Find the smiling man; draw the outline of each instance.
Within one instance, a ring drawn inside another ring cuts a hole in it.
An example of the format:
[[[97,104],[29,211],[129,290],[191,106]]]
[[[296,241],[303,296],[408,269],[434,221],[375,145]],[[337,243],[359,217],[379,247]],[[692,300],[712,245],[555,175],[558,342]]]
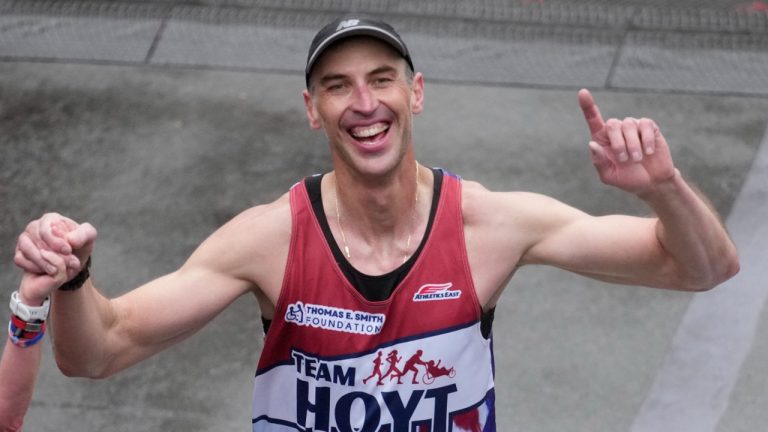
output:
[[[424,109],[424,78],[416,72],[405,42],[387,23],[363,17],[342,17],[322,29],[311,43],[306,69],[305,105],[310,126],[327,134],[334,171],[304,179],[277,201],[247,210],[209,236],[181,268],[112,300],[103,297],[90,281],[87,264],[97,235],[94,227],[52,213],[32,222],[18,240],[15,263],[29,274],[55,273],[66,266],[68,281],[59,290],[43,289],[28,294],[39,300],[52,296],[56,355],[62,371],[75,376],[108,377],[193,334],[241,295],[251,293],[259,301],[267,336],[254,381],[253,431],[401,431],[496,430],[491,326],[495,304],[518,267],[529,264],[547,264],[604,281],[679,290],[708,290],[738,272],[738,256],[717,215],[688,185],[674,165],[666,142],[654,120],[629,118],[604,121],[588,90],[577,96],[592,138],[588,144],[599,179],[645,201],[657,216],[644,218],[617,215],[594,217],[545,196],[522,192],[493,192],[443,170],[424,167],[415,160],[412,133],[414,116]],[[428,364],[439,364],[447,373],[436,376],[427,369]]]

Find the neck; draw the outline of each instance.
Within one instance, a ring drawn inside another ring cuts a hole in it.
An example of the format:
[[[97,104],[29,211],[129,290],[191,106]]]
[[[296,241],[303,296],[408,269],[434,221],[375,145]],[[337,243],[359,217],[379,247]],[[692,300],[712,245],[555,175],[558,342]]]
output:
[[[334,222],[332,229],[339,245],[347,258],[359,265],[373,261],[384,263],[383,268],[374,271],[387,271],[400,265],[415,251],[423,233],[423,229],[429,209],[429,200],[424,195],[421,178],[429,171],[419,167],[414,160],[390,181],[374,185],[354,181],[346,183],[344,177],[335,172],[328,180],[324,197],[324,205],[329,220]]]
[[[418,164],[414,159],[411,163],[404,162],[402,169],[388,178],[375,183],[344,175],[336,170],[331,177],[332,195],[338,203],[344,227],[373,235],[386,235],[395,231],[405,223],[410,224],[410,216],[416,207],[420,181],[416,176],[422,176],[424,169],[418,168]],[[330,204],[331,208],[335,208],[335,202]]]

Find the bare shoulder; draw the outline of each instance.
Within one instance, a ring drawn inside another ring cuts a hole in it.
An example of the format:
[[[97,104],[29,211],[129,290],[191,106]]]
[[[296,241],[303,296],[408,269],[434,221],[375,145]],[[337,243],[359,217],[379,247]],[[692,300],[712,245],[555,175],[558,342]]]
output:
[[[203,263],[210,269],[247,282],[260,290],[270,298],[277,297],[289,248],[291,229],[291,212],[288,192],[273,202],[252,207],[240,213],[217,230],[203,242],[190,259],[190,263]]]
[[[570,207],[553,198],[542,194],[520,191],[494,192],[477,182],[464,180],[462,184],[462,208],[465,224],[478,228],[486,227],[495,228],[506,226],[511,229],[518,228],[526,231],[547,218],[547,216]]]
[[[289,193],[285,193],[276,200],[270,203],[255,206],[245,210],[223,225],[216,233],[227,237],[231,236],[233,241],[243,240],[243,233],[248,232],[253,236],[266,239],[271,236],[279,236],[282,234],[286,234],[290,235],[290,210]]]
[[[462,209],[466,247],[473,279],[479,299],[485,309],[492,307],[518,267],[522,265],[528,251],[562,222],[574,216],[576,210],[546,195],[527,192],[495,192],[489,190],[479,183],[471,181],[462,181]]]
[[[467,241],[469,249],[484,256],[490,254],[497,255],[501,254],[512,260],[517,259],[534,240],[534,234],[547,208],[552,205],[552,199],[543,195],[526,192],[493,192],[477,182],[463,180],[462,197],[462,211]]]

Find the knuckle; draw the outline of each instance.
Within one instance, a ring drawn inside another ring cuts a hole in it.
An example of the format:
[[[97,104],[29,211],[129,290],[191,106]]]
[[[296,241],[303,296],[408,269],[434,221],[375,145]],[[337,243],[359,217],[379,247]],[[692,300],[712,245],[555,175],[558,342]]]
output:
[[[34,220],[27,224],[24,231],[28,233],[34,233],[38,232],[40,220]]]
[[[23,251],[32,247],[34,247],[34,242],[30,236],[25,234],[22,234],[19,238],[17,245],[19,249]]]
[[[63,267],[64,265],[64,260],[59,255],[45,251],[43,257],[45,261],[54,266],[57,268]]]
[[[638,125],[636,118],[626,117],[622,123],[622,129],[625,131],[633,131],[637,129]]]
[[[95,227],[91,224],[87,222],[86,222],[81,225],[81,226],[86,237],[91,239],[95,239],[98,234],[98,232]]]

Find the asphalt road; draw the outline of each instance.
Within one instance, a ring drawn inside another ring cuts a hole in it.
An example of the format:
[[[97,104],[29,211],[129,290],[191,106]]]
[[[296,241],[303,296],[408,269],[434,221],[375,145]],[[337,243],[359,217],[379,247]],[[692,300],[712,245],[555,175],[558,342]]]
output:
[[[362,10],[384,16],[400,30],[427,82],[425,112],[416,119],[415,144],[421,163],[441,166],[495,190],[527,190],[547,194],[594,214],[649,212],[639,200],[602,186],[588,160],[586,129],[575,96],[579,87],[591,88],[605,116],[648,116],[661,123],[680,171],[712,200],[739,245],[743,264],[740,275],[712,292],[693,294],[605,284],[546,267],[523,268],[510,283],[499,306],[494,331],[497,370],[498,422],[500,431],[757,431],[768,422],[767,320],[765,316],[768,194],[768,17],[763,2],[715,1],[641,1],[375,2],[343,0],[152,2],[0,1],[0,245],[0,303],[5,303],[20,276],[11,263],[16,237],[30,219],[53,210],[93,223],[100,231],[92,274],[107,295],[115,296],[178,267],[207,235],[243,209],[277,198],[299,178],[330,169],[324,137],[308,128],[301,98],[303,65],[309,40],[325,21],[345,10]],[[242,298],[189,340],[103,382],[65,377],[57,369],[47,341],[40,378],[27,421],[28,431],[248,431],[253,375],[261,346],[259,311],[253,299]]]

